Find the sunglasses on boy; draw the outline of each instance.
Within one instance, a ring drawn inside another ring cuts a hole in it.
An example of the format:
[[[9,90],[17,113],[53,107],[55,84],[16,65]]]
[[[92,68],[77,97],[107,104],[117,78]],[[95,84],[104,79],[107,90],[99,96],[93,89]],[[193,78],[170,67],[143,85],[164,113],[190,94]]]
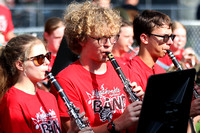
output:
[[[51,60],[51,52],[47,52],[49,53],[46,53],[46,55],[41,54],[33,57],[28,58],[25,60],[32,60],[36,66],[38,66],[42,65],[45,61],[45,56],[50,62]]]
[[[162,37],[163,38],[163,42],[166,42],[164,43],[168,42],[168,41],[171,37],[172,41],[173,41],[176,35],[172,34],[171,35],[167,35],[161,36],[163,35],[149,34],[151,35],[159,37]]]

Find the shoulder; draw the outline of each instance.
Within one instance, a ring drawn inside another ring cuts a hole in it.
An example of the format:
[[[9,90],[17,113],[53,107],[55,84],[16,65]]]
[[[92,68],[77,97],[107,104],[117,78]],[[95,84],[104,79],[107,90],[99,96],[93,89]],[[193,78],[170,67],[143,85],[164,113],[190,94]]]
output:
[[[37,92],[40,97],[44,102],[45,100],[45,102],[48,106],[50,102],[51,106],[57,105],[57,101],[55,95],[50,92],[47,92],[43,90],[38,89]]]
[[[24,99],[23,100],[24,96],[22,91],[22,94],[21,91],[13,87],[11,87],[5,94],[2,99],[0,105],[2,107],[19,107],[21,103],[22,103]]]
[[[169,66],[173,63],[172,62],[168,55],[163,56],[165,57],[159,58],[158,58],[157,62],[159,62],[165,65]]]
[[[71,64],[61,71],[60,71],[56,77],[64,77],[77,72],[77,70],[79,70],[81,66],[81,65],[79,61],[75,61],[75,62]]]
[[[54,95],[49,92],[39,89],[37,89],[37,93],[38,93],[44,97],[49,97],[50,99],[50,97],[54,98]]]
[[[156,73],[155,71],[156,74],[162,73],[166,73],[166,70],[164,68],[157,64],[155,64],[154,68],[155,66],[155,69]]]
[[[64,73],[65,72],[71,72],[71,70],[79,69],[79,68],[81,65],[79,60],[78,60],[74,62],[61,71],[59,71],[61,72],[57,74],[60,75]]]
[[[142,60],[137,56],[135,56],[134,58],[133,56],[133,60],[132,58],[129,63],[128,64],[128,65],[130,68],[138,66],[140,64],[142,64]]]
[[[81,62],[77,61],[75,62],[64,69],[60,72],[58,74],[55,78],[57,79],[57,81],[61,84],[62,88],[64,84],[67,85],[68,85],[69,82],[70,84],[75,82],[79,82],[78,81],[83,79],[84,78],[89,75],[88,73],[90,72],[83,68],[83,66],[79,63]]]
[[[0,8],[3,10],[8,10],[10,9],[6,6],[0,4]]]
[[[4,12],[2,13],[10,13],[11,12],[9,8],[3,5],[0,5],[0,9],[2,12],[0,13]]]

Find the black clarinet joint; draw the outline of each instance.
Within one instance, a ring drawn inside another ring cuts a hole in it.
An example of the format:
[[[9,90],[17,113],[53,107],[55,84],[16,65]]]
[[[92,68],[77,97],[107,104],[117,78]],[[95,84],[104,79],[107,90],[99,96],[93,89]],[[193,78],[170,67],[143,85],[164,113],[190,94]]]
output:
[[[76,108],[72,102],[71,103],[67,96],[58,82],[54,77],[51,72],[46,71],[46,74],[49,81],[50,79],[50,81],[54,86],[59,93],[59,94],[64,102],[68,109],[68,114],[72,117],[73,117],[76,123],[80,130],[88,126],[90,124],[88,123],[84,123],[80,117],[78,112],[77,112]]]
[[[170,50],[167,50],[168,55],[172,61],[175,67],[179,70],[183,70],[182,66],[180,64],[174,55]]]
[[[124,83],[124,88],[125,92],[129,95],[132,102],[137,101],[141,101],[140,98],[137,97],[135,92],[133,90],[132,86],[130,85],[130,81],[126,78],[120,67],[114,57],[110,52],[108,52],[106,53],[108,57],[111,62],[111,63],[116,71],[118,75],[122,81],[123,85]]]

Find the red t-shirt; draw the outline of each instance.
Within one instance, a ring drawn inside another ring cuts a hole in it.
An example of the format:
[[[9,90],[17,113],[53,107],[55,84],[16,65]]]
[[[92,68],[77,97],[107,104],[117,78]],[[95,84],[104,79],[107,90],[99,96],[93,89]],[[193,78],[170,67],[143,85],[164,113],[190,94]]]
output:
[[[137,85],[142,87],[143,91],[147,90],[146,89],[147,81],[149,77],[150,76],[156,74],[165,73],[166,71],[161,67],[157,64],[154,65],[154,69],[153,69],[148,66],[137,56],[135,56],[130,62],[128,65],[130,69],[133,80],[134,81],[138,84]]]
[[[3,34],[6,41],[8,41],[5,37],[7,33],[14,30],[13,22],[12,20],[11,11],[6,6],[0,5],[0,30]]]
[[[80,112],[85,112],[87,117],[89,118],[89,122],[92,127],[101,125],[108,122],[107,120],[112,118],[110,117],[106,117],[111,111],[113,118],[111,119],[115,119],[121,115],[124,111],[126,107],[129,103],[126,94],[123,89],[124,86],[110,62],[111,61],[107,62],[107,70],[105,74],[99,75],[94,74],[90,72],[83,68],[83,67],[78,60],[60,72],[56,77],[57,80],[60,84],[70,101],[73,102],[76,107],[80,108]],[[59,95],[58,97],[57,91],[52,87],[51,91],[58,99],[58,103],[60,111],[60,117],[70,117],[67,113],[67,109],[63,101]],[[126,66],[121,66],[124,73],[127,77],[130,77],[129,69],[125,69]]]
[[[128,62],[129,64],[129,62],[135,55],[135,53],[131,52],[133,53],[125,53],[123,57],[115,57],[117,61],[118,59],[118,62],[124,65],[126,65]]]
[[[1,103],[0,104],[0,132],[7,133],[42,133],[46,132],[47,133],[51,132],[60,133],[60,131],[61,133],[59,112],[56,99],[55,98],[51,93],[38,89],[36,95],[31,95],[24,92],[14,87],[11,87],[6,93],[2,99]]]

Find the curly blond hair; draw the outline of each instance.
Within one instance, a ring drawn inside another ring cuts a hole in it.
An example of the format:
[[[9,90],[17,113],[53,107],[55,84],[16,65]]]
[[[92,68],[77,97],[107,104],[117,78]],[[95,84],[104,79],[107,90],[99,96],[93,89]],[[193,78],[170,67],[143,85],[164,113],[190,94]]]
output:
[[[81,47],[79,43],[79,42],[83,42],[86,41],[88,36],[99,37],[97,38],[104,37],[109,37],[109,36],[118,34],[120,29],[121,23],[121,18],[118,11],[107,8],[100,7],[91,3],[90,1],[87,1],[83,3],[72,2],[67,8],[64,15],[65,27],[65,37],[66,37],[69,48],[76,54],[80,54],[82,48]]]

